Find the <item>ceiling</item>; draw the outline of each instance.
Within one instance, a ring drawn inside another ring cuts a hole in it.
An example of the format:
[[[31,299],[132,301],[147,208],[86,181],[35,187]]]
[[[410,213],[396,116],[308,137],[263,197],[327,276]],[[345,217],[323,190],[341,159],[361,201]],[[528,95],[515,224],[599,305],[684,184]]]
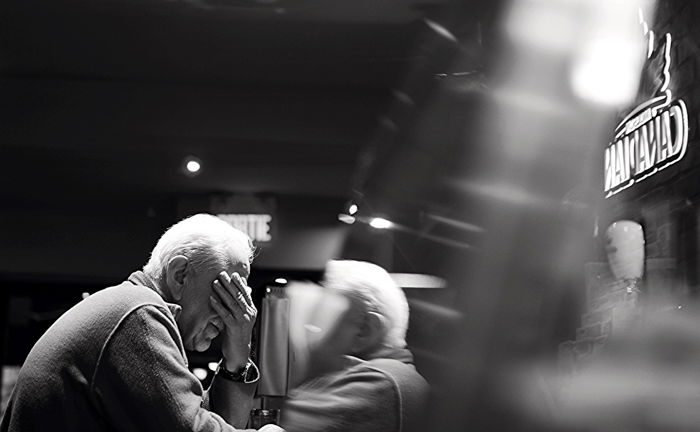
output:
[[[27,202],[58,203],[80,196],[98,199],[123,195],[169,195],[187,193],[242,192],[347,197],[357,184],[358,158],[365,157],[400,92],[404,90],[421,66],[424,80],[441,64],[434,61],[438,36],[424,20],[441,18],[446,25],[462,16],[455,32],[479,21],[480,2],[451,2],[447,0],[295,0],[169,0],[165,1],[7,0],[0,5],[3,24],[0,28],[0,137],[5,162],[2,199],[17,206]],[[190,154],[202,159],[202,173],[194,178],[183,175],[182,160]]]

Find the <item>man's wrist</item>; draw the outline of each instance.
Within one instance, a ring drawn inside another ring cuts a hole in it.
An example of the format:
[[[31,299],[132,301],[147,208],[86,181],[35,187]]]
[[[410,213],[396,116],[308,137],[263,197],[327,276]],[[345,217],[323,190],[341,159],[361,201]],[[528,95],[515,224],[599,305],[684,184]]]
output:
[[[234,369],[228,369],[223,358],[219,363],[216,373],[217,376],[220,376],[229,381],[248,383],[256,382],[259,377],[259,373],[254,363],[249,359],[241,366]]]
[[[249,356],[243,357],[238,357],[229,359],[224,356],[221,361],[221,365],[230,371],[235,371],[245,366],[249,363]]]

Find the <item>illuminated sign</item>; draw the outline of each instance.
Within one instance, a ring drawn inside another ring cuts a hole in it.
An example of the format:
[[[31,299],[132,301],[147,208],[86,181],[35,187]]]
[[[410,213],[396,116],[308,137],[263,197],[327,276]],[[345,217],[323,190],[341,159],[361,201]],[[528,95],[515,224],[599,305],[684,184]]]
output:
[[[272,216],[269,214],[217,214],[217,216],[248,235],[254,242],[269,242],[272,240],[271,229]]]
[[[681,100],[673,100],[672,93],[669,88],[670,80],[669,66],[670,66],[671,34],[667,34],[654,50],[654,32],[649,30],[645,22],[641,19],[644,29],[649,41],[646,66],[641,88],[650,98],[637,105],[616,127],[614,140],[605,148],[604,163],[604,190],[607,198],[634,185],[681,160],[686,153],[688,140],[688,121],[686,104]]]

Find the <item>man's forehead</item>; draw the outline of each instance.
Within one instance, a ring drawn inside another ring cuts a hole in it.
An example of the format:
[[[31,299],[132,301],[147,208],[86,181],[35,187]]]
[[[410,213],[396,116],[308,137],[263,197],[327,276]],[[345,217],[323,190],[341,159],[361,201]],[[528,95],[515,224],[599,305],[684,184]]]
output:
[[[250,264],[247,257],[242,257],[232,256],[231,259],[231,263],[230,267],[228,271],[231,273],[236,271],[241,277],[248,278],[250,274]]]

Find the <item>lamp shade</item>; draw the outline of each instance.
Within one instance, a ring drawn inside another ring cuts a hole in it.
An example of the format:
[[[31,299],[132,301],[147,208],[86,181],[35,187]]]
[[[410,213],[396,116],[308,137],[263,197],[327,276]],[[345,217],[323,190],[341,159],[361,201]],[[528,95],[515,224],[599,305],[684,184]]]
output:
[[[606,250],[609,263],[612,273],[618,280],[633,279],[640,279],[643,275],[645,244],[643,228],[639,223],[628,220],[621,220],[613,223],[606,229]]]

